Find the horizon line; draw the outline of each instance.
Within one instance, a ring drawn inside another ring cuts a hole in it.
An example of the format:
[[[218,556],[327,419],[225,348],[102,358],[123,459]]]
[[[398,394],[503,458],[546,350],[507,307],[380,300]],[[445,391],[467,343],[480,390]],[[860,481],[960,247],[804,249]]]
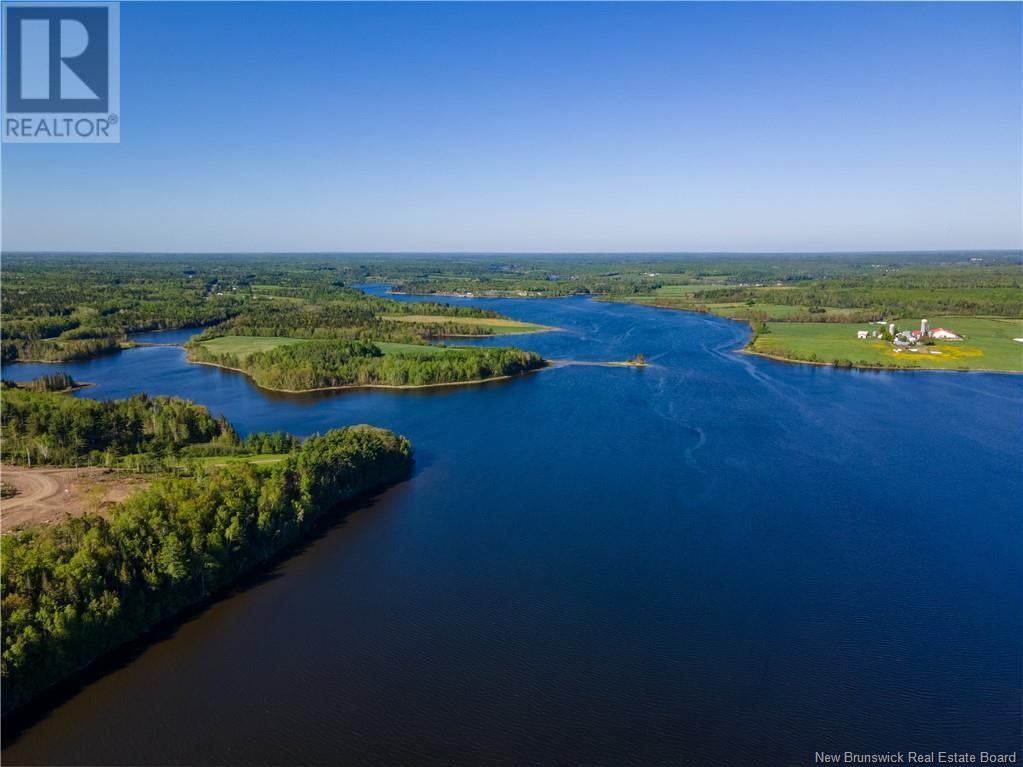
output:
[[[254,255],[304,256],[407,256],[411,255],[432,256],[498,256],[511,255],[534,256],[682,256],[709,255],[713,256],[746,255],[764,256],[779,255],[842,255],[976,253],[1005,254],[1023,254],[1023,247],[980,247],[955,247],[934,249],[807,250],[607,250],[385,250],[302,250],[290,251],[268,250],[88,250],[12,250],[0,249],[0,255],[80,255],[85,256],[118,255],[158,256],[173,255],[218,255],[231,256]]]

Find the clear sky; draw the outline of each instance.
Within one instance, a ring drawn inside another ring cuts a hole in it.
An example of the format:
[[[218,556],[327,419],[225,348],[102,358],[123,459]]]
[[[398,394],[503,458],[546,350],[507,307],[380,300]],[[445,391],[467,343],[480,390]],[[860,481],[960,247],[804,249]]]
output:
[[[1021,247],[1021,5],[968,3],[350,4],[121,3],[121,144],[112,145],[3,145],[3,244],[6,250],[250,251],[518,251],[857,250]]]

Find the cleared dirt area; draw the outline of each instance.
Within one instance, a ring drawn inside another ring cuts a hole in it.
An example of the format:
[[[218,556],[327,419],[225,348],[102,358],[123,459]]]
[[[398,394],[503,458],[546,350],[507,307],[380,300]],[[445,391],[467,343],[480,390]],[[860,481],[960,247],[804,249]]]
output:
[[[72,516],[78,516],[93,511],[102,513],[126,498],[131,492],[147,485],[149,481],[143,476],[122,471],[112,471],[100,468],[31,468],[0,465],[0,481],[17,489],[17,494],[0,502],[0,532],[4,533],[33,524],[52,524]]]

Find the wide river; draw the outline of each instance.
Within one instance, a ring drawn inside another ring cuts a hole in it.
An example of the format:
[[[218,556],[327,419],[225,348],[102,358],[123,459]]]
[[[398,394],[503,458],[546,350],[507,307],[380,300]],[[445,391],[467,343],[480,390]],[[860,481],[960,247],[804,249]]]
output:
[[[655,366],[642,369],[566,365],[503,383],[428,391],[366,391],[290,396],[261,392],[240,374],[187,363],[180,348],[146,347],[75,365],[9,365],[3,375],[21,380],[60,369],[95,385],[80,395],[113,399],[139,392],[185,396],[227,416],[242,432],[283,429],[302,435],[363,421],[405,433],[416,447],[416,474],[341,519],[272,571],[171,629],[20,731],[5,730],[4,764],[365,764],[810,765],[816,751],[1019,751],[1023,670],[1023,377],[993,374],[860,372],[780,363],[739,354],[747,327],[713,317],[575,298],[560,300],[457,300],[562,329],[556,332],[484,341],[520,345],[556,359],[621,361],[642,351]],[[152,337],[180,341],[190,331]]]

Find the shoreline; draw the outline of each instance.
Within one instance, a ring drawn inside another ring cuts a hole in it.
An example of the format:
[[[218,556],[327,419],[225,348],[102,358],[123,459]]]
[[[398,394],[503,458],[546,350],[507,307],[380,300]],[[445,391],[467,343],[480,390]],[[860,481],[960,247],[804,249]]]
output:
[[[346,391],[362,389],[405,390],[417,390],[459,386],[473,386],[498,381],[506,381],[533,373],[552,367],[550,361],[545,360],[541,367],[515,374],[463,381],[416,385],[364,384],[347,384],[339,386],[320,387],[296,390],[267,387],[256,382],[252,375],[244,370],[212,362],[195,360],[189,358],[186,353],[186,361],[192,364],[204,365],[241,374],[248,378],[253,385],[260,389],[267,391],[288,394],[302,394],[335,391]]]
[[[608,367],[619,368],[632,368],[639,369],[660,367],[657,364],[651,363],[638,364],[630,361],[597,361],[562,359],[556,359],[554,360],[549,360],[551,368],[574,366]]]
[[[213,590],[193,599],[111,646],[98,651],[64,676],[38,691],[35,695],[0,713],[0,721],[8,727],[1,740],[4,749],[18,738],[21,733],[86,686],[93,684],[134,659],[142,652],[174,631],[193,616],[201,614],[215,604],[234,598],[238,593],[258,583],[263,573],[294,556],[325,530],[343,521],[350,515],[364,509],[369,500],[392,487],[408,480],[412,474],[415,459],[410,457],[408,464],[390,475],[362,487],[318,509],[307,526],[298,528],[290,539],[282,539],[275,549],[247,565],[229,580]],[[39,468],[70,470],[65,467],[44,466]]]
[[[98,385],[93,382],[76,382],[74,385],[63,389],[55,390],[47,390],[41,393],[65,394]],[[11,381],[17,388],[28,391],[32,390],[22,388],[22,384],[29,383],[29,381]],[[18,364],[18,360],[13,362],[7,364]],[[39,363],[30,363],[33,364],[41,364]]]
[[[579,297],[592,297],[594,294],[586,293],[581,293],[561,295],[557,296],[537,294],[523,295],[509,293],[486,295],[468,295],[460,293],[450,292],[419,293],[415,292],[396,291],[388,289],[387,293],[391,295],[398,295],[430,298],[428,297],[438,296],[448,298],[456,298],[472,300],[477,299],[551,299]]]
[[[749,355],[784,363],[830,367],[846,370],[854,370],[876,372],[906,372],[951,373],[959,374],[978,373],[1014,375],[1023,375],[1023,371],[1004,370],[985,368],[933,368],[902,366],[874,366],[855,364],[838,366],[832,361],[816,361],[795,359],[751,349],[749,344],[739,349],[733,350],[737,353]]]
[[[562,329],[554,326],[543,326],[534,330],[519,330],[506,333],[476,334],[440,334],[429,337],[436,338],[454,338],[481,339],[502,338],[510,336],[528,335],[549,332],[563,331]]]
[[[624,302],[598,298],[613,303],[619,303],[673,311],[687,312],[697,315],[712,316],[727,321],[747,324],[752,336],[741,348],[733,350],[734,353],[745,354],[783,363],[832,367],[837,369],[882,372],[933,372],[956,373],[979,373],[1017,375],[1023,375],[1023,370],[1007,370],[984,368],[934,368],[900,365],[888,365],[878,366],[864,365],[854,362],[850,365],[836,365],[834,361],[794,359],[753,349],[752,344],[758,339],[753,327],[753,320],[726,317],[706,310],[667,306],[638,302]]]

